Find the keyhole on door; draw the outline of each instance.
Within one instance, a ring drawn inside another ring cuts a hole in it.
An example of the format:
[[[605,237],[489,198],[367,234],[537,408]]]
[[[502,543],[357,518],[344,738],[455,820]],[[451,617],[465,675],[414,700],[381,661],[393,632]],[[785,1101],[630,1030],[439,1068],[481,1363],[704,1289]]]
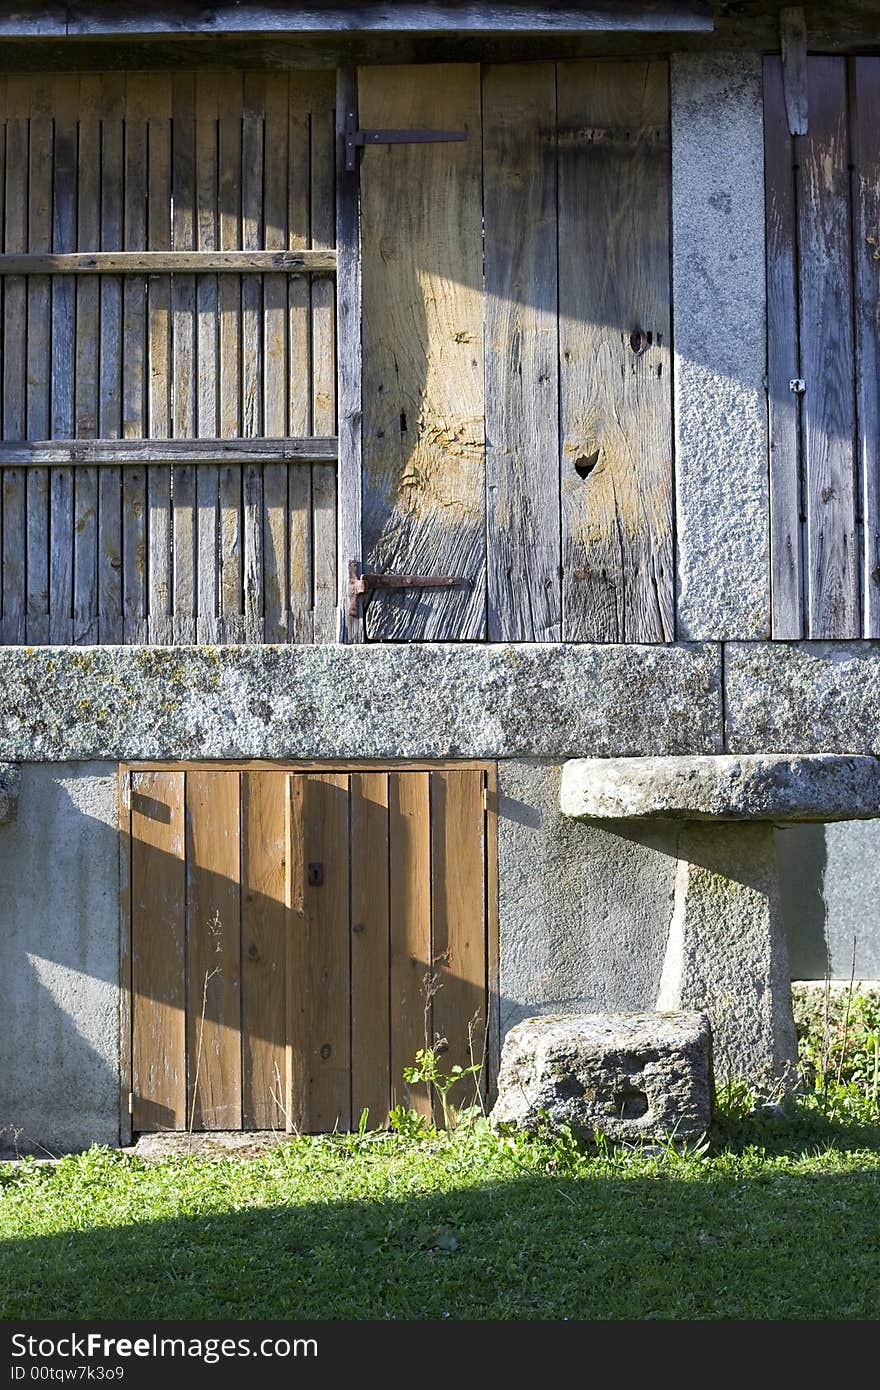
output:
[[[315,862],[310,862],[308,866],[307,878],[309,886],[322,886],[324,882],[324,868],[323,863]]]

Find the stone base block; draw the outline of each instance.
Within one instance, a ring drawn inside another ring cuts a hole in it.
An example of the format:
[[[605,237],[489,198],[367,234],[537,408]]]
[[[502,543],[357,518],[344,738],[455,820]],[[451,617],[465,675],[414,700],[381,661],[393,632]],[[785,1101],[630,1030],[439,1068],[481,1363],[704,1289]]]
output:
[[[511,1123],[528,1132],[536,1132],[544,1121],[554,1128],[566,1125],[590,1140],[598,1131],[614,1140],[637,1141],[669,1137],[694,1138],[704,1132],[710,1123],[712,1098],[711,1038],[708,1018],[698,1013],[647,1013],[601,1014],[530,1018],[511,1029],[504,1044],[498,1081],[498,1098],[491,1117],[493,1125]]]

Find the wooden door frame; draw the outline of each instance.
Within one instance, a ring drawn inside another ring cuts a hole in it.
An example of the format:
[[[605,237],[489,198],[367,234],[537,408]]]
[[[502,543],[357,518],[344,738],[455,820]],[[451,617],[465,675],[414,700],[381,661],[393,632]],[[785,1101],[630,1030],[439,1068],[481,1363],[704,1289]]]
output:
[[[496,760],[452,759],[345,759],[139,760],[120,762],[117,767],[119,894],[119,1032],[120,1082],[119,1095],[120,1145],[132,1144],[132,1012],[131,829],[131,806],[126,791],[127,779],[133,772],[168,770],[184,772],[195,770],[209,771],[274,770],[287,773],[389,771],[427,772],[451,770],[483,771],[486,781],[485,828],[485,893],[487,976],[487,1103],[493,1103],[500,1053],[499,936],[498,885],[498,765]]]

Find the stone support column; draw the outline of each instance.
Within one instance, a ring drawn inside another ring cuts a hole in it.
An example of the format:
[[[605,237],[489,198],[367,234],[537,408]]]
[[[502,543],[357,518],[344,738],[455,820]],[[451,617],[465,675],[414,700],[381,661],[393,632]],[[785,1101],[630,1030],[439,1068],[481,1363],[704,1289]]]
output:
[[[673,912],[655,1008],[664,1011],[696,1010],[707,1013],[712,1023],[714,1068],[717,1082],[739,1077],[765,1089],[776,1081],[794,1081],[797,1047],[791,1004],[787,945],[782,915],[773,825],[766,822],[685,822],[680,831]]]

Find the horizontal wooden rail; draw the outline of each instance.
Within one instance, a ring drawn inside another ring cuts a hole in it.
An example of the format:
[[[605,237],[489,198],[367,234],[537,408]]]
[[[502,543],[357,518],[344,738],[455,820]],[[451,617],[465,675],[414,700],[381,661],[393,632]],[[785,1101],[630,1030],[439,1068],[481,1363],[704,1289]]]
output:
[[[0,467],[38,467],[75,464],[94,466],[139,466],[163,463],[185,465],[228,463],[243,464],[287,462],[292,463],[335,463],[337,456],[337,439],[333,437],[310,438],[238,439],[161,439],[13,441],[0,441]]]
[[[132,251],[55,253],[0,253],[0,275],[112,274],[253,273],[279,272],[296,275],[336,272],[336,251],[288,251],[266,250],[244,251],[164,251]]]

